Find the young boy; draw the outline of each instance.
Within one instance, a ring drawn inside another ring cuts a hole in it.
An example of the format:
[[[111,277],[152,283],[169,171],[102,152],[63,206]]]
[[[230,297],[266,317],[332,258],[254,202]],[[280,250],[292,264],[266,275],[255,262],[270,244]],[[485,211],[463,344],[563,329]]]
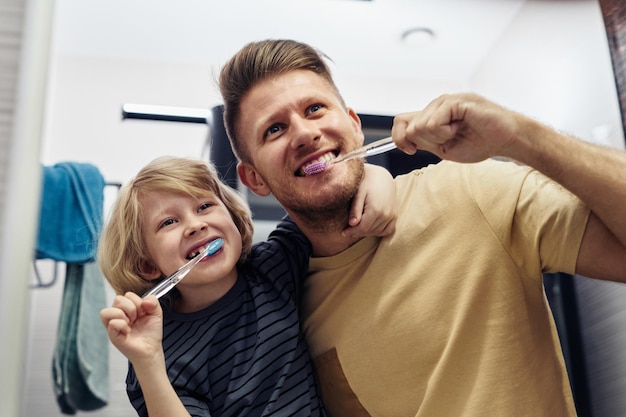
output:
[[[250,211],[238,194],[220,181],[214,168],[205,162],[173,157],[164,157],[155,160],[142,169],[132,181],[121,190],[100,242],[99,261],[105,276],[117,294],[112,307],[102,310],[101,317],[111,341],[131,361],[126,382],[129,399],[139,415],[162,416],[324,416],[325,412],[318,393],[305,341],[300,329],[298,309],[301,288],[311,253],[311,245],[291,222],[283,220],[267,241],[252,245],[253,226]],[[393,229],[395,214],[388,211],[388,200],[395,198],[390,174],[381,168],[367,166],[365,184],[355,197],[351,212],[358,222],[365,202],[367,208],[362,226],[371,229],[368,234],[385,235]],[[205,258],[172,290],[158,301],[154,296],[140,297],[161,279],[170,275],[218,237],[225,241],[219,252]]]

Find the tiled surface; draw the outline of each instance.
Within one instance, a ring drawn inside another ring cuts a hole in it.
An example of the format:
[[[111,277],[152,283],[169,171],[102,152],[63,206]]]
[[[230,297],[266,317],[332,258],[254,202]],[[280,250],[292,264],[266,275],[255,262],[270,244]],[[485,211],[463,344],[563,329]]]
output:
[[[618,95],[620,101],[620,105],[623,125],[626,131],[626,2],[623,0],[600,0],[599,2],[604,19],[607,33],[607,37],[611,54]]]
[[[18,71],[16,71],[21,49],[23,16],[24,6],[21,1],[10,1],[4,4],[0,12],[0,25],[3,29],[0,33],[0,74],[3,74],[0,78],[0,196],[4,197],[8,179],[7,177],[8,157],[10,153],[11,136],[13,132],[13,116],[17,91],[17,81]],[[4,211],[4,199],[0,199],[0,219]],[[0,228],[0,237],[4,231]]]

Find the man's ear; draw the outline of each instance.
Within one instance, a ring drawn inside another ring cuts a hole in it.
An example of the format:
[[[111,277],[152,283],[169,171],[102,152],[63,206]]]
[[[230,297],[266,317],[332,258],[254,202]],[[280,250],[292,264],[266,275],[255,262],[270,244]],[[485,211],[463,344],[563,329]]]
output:
[[[361,146],[364,142],[364,135],[362,131],[362,126],[360,118],[357,113],[353,108],[348,107],[348,114],[352,120],[353,124],[353,128],[358,135],[360,135],[361,139]]]
[[[237,166],[237,170],[239,177],[243,184],[256,194],[260,196],[265,196],[269,195],[271,191],[263,179],[253,166],[248,163],[244,162],[240,162]]]

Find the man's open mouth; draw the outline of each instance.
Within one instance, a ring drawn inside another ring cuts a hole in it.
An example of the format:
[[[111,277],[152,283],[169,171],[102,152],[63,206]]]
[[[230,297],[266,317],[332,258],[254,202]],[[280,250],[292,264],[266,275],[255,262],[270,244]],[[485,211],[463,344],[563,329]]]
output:
[[[311,175],[311,171],[317,171],[321,172],[326,165],[331,164],[329,163],[337,157],[334,152],[330,151],[321,156],[315,160],[309,161],[300,167],[298,171],[296,172],[296,176],[302,176]]]

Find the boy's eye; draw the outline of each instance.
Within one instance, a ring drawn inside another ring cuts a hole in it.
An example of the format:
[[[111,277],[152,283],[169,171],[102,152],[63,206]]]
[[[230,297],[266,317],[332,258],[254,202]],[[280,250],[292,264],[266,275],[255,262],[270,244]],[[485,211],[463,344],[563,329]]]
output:
[[[159,228],[162,228],[170,225],[174,223],[175,222],[174,219],[167,219],[160,223]]]

